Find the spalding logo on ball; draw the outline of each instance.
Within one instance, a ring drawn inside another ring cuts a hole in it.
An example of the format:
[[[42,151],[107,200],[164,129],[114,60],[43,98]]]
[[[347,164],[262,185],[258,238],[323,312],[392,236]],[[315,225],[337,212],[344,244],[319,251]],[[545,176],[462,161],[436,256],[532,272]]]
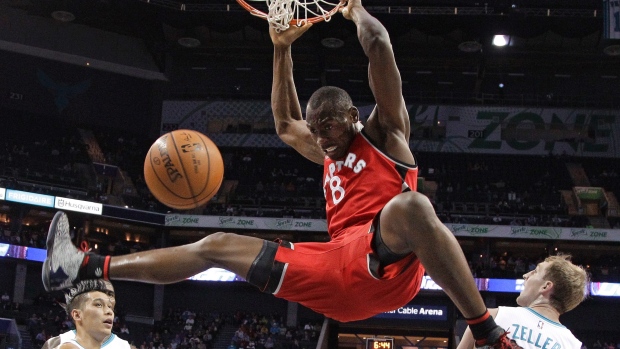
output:
[[[224,172],[223,160],[220,152],[216,145],[206,136],[196,131],[190,130],[176,130],[163,135],[154,142],[147,154],[144,166],[144,175],[147,186],[155,198],[165,205],[175,209],[186,210],[202,206],[208,202],[217,192],[222,184]]]

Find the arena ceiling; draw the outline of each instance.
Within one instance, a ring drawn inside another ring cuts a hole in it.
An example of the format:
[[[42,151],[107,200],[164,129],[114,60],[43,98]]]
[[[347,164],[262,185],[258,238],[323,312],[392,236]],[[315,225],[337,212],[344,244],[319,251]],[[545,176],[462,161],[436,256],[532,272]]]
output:
[[[454,1],[386,0],[365,0],[364,5],[385,24],[390,33],[399,65],[404,76],[430,72],[437,74],[437,80],[450,80],[452,75],[534,74],[554,76],[558,75],[585,74],[600,77],[620,74],[618,41],[606,39],[604,33],[603,2],[598,0],[458,0]],[[255,83],[260,71],[271,71],[272,48],[266,22],[249,14],[233,0],[0,0],[0,5],[25,12],[30,16],[50,19],[54,11],[69,11],[76,17],[69,25],[79,25],[115,33],[143,40],[159,71],[166,74],[172,82],[171,94],[186,92],[192,95],[191,86],[200,85],[199,69],[215,73],[229,70],[233,74],[246,74],[248,84]],[[296,74],[307,81],[323,81],[334,72],[347,72],[343,78],[353,82],[365,80],[366,61],[357,42],[354,26],[337,15],[331,22],[318,24],[295,44]],[[509,45],[501,49],[490,44],[494,34],[511,35]],[[185,47],[183,38],[197,39],[198,47]],[[324,43],[341,42],[343,47],[334,48]],[[241,90],[241,82],[234,87]]]

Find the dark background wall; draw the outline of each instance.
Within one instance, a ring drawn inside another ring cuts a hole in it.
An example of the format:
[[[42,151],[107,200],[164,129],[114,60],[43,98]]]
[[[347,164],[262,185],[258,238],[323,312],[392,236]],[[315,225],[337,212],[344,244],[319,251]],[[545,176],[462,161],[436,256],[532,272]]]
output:
[[[161,106],[159,95],[162,83],[119,74],[113,74],[90,68],[89,66],[78,66],[11,52],[3,51],[0,58],[0,106],[15,110],[19,110],[88,126],[122,126],[126,131],[143,133],[152,129],[158,131]]]

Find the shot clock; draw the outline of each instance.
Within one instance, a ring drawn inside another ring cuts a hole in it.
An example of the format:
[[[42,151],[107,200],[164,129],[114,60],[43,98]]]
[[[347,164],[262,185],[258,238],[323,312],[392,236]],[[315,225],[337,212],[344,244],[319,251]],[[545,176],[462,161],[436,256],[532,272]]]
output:
[[[393,338],[367,338],[366,345],[366,349],[393,349],[394,347],[394,342]]]

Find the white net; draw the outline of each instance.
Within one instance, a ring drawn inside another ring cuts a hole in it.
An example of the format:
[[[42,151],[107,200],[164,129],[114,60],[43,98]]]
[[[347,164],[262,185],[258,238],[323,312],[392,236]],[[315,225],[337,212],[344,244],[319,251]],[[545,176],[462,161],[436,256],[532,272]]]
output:
[[[265,18],[270,24],[274,28],[278,31],[282,31],[288,29],[291,24],[300,26],[307,22],[329,21],[332,15],[343,5],[344,1],[329,0],[247,0],[249,1],[266,3],[267,8],[266,13],[261,11],[251,12],[256,15]]]

